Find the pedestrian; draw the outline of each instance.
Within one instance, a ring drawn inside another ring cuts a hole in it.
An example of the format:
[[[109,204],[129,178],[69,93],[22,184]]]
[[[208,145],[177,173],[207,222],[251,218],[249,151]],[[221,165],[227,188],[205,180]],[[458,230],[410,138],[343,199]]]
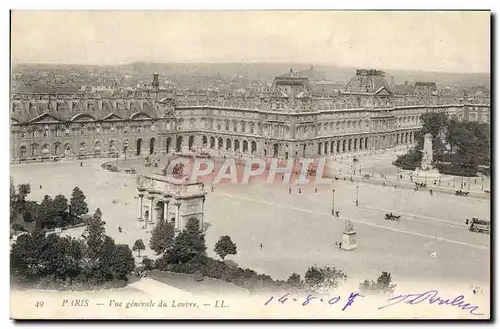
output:
[[[319,189],[315,188],[315,193],[318,194],[318,190]]]
[[[83,162],[81,162],[80,165],[80,167],[83,167]]]
[[[40,189],[42,189],[42,185],[40,185]]]
[[[403,175],[401,173],[400,175],[400,179],[403,179]]]
[[[466,219],[466,225],[470,224],[469,223],[469,219]]]
[[[121,232],[122,234],[122,229],[120,225],[118,228],[120,234]]]
[[[298,189],[298,194],[301,194],[301,188]]]
[[[338,247],[338,241],[335,241],[335,246]]]
[[[339,217],[339,211],[335,211],[336,217]]]
[[[342,249],[342,242],[339,242],[339,249]]]
[[[433,196],[433,191],[431,188],[429,191],[431,196]]]
[[[263,248],[263,244],[261,242],[260,247],[261,251]]]
[[[289,190],[289,194],[291,194],[291,187],[289,187],[288,192]]]

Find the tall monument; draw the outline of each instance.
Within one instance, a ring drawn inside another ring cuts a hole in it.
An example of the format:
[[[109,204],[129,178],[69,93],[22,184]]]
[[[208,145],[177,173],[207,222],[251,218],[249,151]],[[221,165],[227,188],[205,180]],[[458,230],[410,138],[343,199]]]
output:
[[[439,179],[441,175],[437,169],[433,167],[433,146],[432,141],[433,135],[427,132],[424,137],[424,144],[422,152],[422,158],[420,168],[418,168],[414,171],[413,176],[417,181],[421,181],[426,182],[427,180],[431,181],[434,180]]]

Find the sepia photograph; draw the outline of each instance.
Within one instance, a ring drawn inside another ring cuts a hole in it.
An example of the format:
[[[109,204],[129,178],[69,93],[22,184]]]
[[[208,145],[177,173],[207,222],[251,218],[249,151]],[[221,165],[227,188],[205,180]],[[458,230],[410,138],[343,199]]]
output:
[[[471,11],[203,10],[11,10],[10,15],[9,159],[10,163],[10,318],[17,320],[41,319],[278,320],[340,319],[359,320],[491,320],[491,200],[491,11]]]

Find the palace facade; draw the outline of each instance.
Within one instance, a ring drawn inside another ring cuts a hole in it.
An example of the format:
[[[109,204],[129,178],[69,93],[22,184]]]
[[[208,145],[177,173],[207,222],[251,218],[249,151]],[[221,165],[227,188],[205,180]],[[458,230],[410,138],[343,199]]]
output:
[[[199,92],[186,94],[160,88],[156,74],[151,88],[138,91],[129,97],[92,97],[84,95],[58,94],[13,94],[11,102],[11,162],[20,162],[97,157],[142,156],[150,154],[164,154],[192,150],[201,150],[221,155],[289,158],[294,157],[331,156],[379,150],[413,143],[415,134],[421,127],[420,115],[430,111],[445,112],[460,119],[490,122],[490,105],[470,99],[438,97],[433,83],[418,83],[412,95],[397,95],[392,93],[383,75],[374,70],[358,70],[343,90],[327,96],[313,94],[308,78],[298,76],[292,71],[275,79],[270,89],[258,94],[223,95]]]

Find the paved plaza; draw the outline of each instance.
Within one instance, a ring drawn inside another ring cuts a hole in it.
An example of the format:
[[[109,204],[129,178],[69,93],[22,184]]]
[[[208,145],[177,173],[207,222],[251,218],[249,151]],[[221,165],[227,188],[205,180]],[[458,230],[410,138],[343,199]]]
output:
[[[304,274],[308,267],[315,265],[335,266],[345,271],[350,279],[359,281],[369,278],[374,279],[383,271],[391,272],[395,281],[409,279],[453,281],[466,281],[471,284],[489,284],[490,258],[489,235],[469,232],[465,224],[465,218],[489,219],[490,200],[436,193],[432,196],[426,191],[416,191],[347,181],[335,181],[333,186],[294,185],[282,184],[278,182],[271,185],[257,183],[245,185],[219,184],[212,193],[210,184],[206,185],[205,221],[211,224],[206,233],[207,250],[210,256],[216,258],[213,248],[220,236],[229,235],[238,247],[238,255],[227,257],[241,265],[283,280],[294,272]],[[41,200],[46,193],[52,196],[63,194],[69,199],[73,188],[78,185],[87,197],[91,214],[99,207],[106,222],[106,232],[118,243],[126,243],[131,247],[136,239],[142,238],[148,246],[149,232],[136,229],[137,206],[136,175],[109,172],[101,168],[104,159],[85,160],[82,168],[79,162],[42,163],[13,165],[11,172],[16,184],[30,183],[32,188],[30,199]],[[334,244],[342,239],[343,221],[346,217],[351,219],[357,232],[357,249],[353,251],[340,251]],[[401,215],[401,222],[384,221],[386,211]],[[332,188],[335,188],[334,207],[340,214],[339,218],[331,216]],[[384,155],[383,160],[369,160],[374,162],[390,164],[396,155]],[[128,160],[133,166],[143,160]],[[162,160],[160,167],[151,170],[162,169],[166,161]],[[146,250],[145,255],[154,256],[150,250]],[[117,232],[120,225],[123,229],[122,233]],[[360,205],[354,204],[357,196]]]

